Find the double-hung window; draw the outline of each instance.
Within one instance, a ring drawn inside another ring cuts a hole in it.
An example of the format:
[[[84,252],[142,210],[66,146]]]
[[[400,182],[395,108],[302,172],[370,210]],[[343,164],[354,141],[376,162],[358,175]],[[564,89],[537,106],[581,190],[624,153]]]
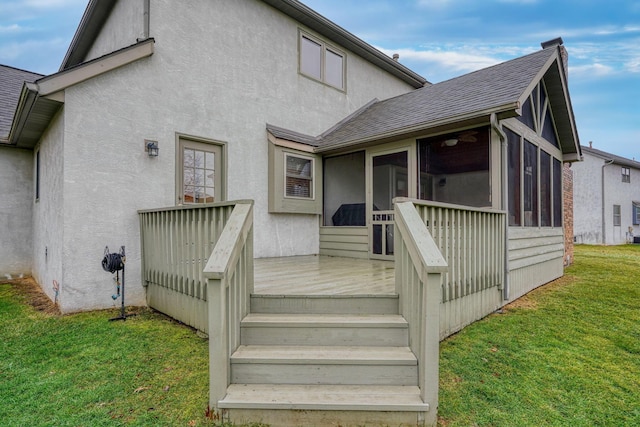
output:
[[[290,197],[314,199],[313,188],[313,173],[314,167],[312,158],[303,157],[295,155],[289,153],[285,153],[285,162],[286,166],[285,179],[285,197]]]
[[[633,202],[632,206],[633,210],[632,213],[633,225],[640,225],[640,202]]]
[[[625,183],[630,183],[630,168],[624,167],[623,167],[621,169],[622,178],[622,182]]]
[[[613,205],[613,225],[616,226],[621,226],[621,206],[619,205]]]
[[[299,60],[299,68],[301,73],[307,76],[327,84],[341,90],[345,90],[345,54],[319,40],[304,33],[300,33]]]

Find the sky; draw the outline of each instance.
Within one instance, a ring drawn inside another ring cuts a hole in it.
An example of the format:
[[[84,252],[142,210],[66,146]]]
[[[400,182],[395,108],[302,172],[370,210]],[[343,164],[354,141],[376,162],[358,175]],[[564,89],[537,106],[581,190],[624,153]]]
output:
[[[541,42],[561,36],[569,53],[569,89],[581,144],[587,146],[591,140],[594,147],[620,156],[640,160],[640,0],[330,0],[302,0],[305,4],[375,47],[390,55],[398,53],[403,64],[435,83],[539,50]],[[50,75],[58,70],[87,4],[87,0],[0,0],[0,64]]]

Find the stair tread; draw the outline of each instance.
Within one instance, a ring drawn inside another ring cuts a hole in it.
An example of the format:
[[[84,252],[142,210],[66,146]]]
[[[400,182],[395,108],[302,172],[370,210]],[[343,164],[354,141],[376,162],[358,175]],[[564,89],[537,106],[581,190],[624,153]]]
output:
[[[289,314],[267,313],[251,313],[245,317],[242,321],[243,326],[257,326],[261,325],[270,326],[287,326],[306,325],[311,324],[318,327],[329,326],[350,325],[361,327],[372,326],[403,327],[407,327],[407,322],[401,315],[393,314]]]
[[[282,409],[321,410],[358,410],[381,411],[428,411],[430,406],[422,401],[418,387],[414,386],[343,385],[283,385],[261,384],[231,384],[228,388],[226,397],[218,403],[220,408]]]
[[[417,365],[417,360],[409,347],[377,346],[303,346],[263,345],[241,345],[231,357],[233,363],[251,363],[298,364],[365,364],[388,365]]]

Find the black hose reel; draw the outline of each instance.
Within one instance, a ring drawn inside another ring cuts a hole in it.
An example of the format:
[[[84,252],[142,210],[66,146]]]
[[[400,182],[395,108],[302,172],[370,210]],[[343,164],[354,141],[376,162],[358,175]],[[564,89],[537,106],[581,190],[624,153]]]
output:
[[[116,253],[110,253],[108,246],[105,249],[104,256],[102,262],[102,268],[109,273],[115,273],[116,291],[111,297],[114,301],[121,297],[121,309],[120,316],[110,319],[111,321],[116,320],[127,320],[125,318],[134,314],[125,315],[125,264],[126,260],[125,251],[125,247],[121,245],[120,252]],[[122,279],[120,282],[120,270],[122,273]]]

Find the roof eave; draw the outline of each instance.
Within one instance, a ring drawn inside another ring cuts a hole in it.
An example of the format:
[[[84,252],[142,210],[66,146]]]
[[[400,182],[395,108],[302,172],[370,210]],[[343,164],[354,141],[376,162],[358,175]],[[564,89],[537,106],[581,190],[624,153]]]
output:
[[[395,129],[390,131],[357,139],[326,145],[321,145],[315,149],[315,153],[326,153],[341,150],[352,147],[384,142],[428,133],[439,128],[452,127],[457,125],[466,126],[472,123],[478,122],[478,124],[485,121],[488,123],[491,114],[497,114],[501,118],[512,117],[516,115],[515,111],[520,107],[519,102],[513,102],[501,106],[472,113],[450,117],[443,119],[402,128]]]
[[[82,64],[42,78],[33,83],[25,83],[23,87],[11,128],[8,140],[8,144],[26,148],[32,148],[37,144],[51,121],[64,101],[64,90],[79,83],[152,55],[154,51],[154,39],[150,38],[123,49]]]
[[[72,40],[60,67],[59,71],[61,71],[79,64],[83,62],[86,56],[116,3],[118,0],[90,0],[87,6]]]
[[[429,83],[426,79],[362,40],[338,25],[296,0],[262,0],[266,3],[294,19],[295,20],[302,23],[327,38],[345,48],[350,50],[355,53],[414,87],[419,88]]]

